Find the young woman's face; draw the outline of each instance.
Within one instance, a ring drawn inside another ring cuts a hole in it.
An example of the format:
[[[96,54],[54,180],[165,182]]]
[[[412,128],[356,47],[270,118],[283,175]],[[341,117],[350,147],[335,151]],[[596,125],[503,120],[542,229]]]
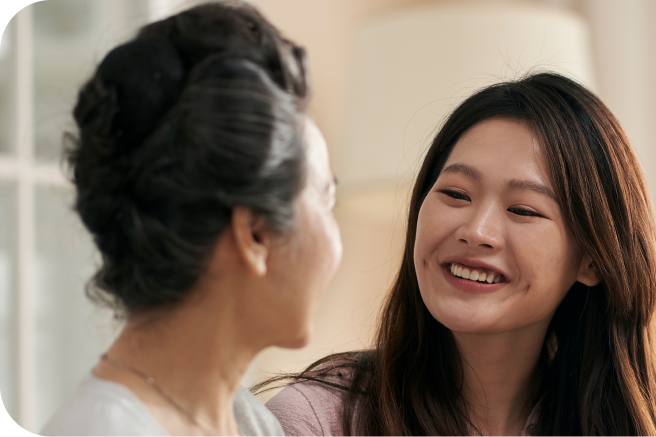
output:
[[[491,119],[479,123],[464,134],[454,147],[440,175],[424,201],[419,212],[414,252],[415,267],[423,301],[435,319],[454,332],[473,333],[498,333],[538,324],[548,325],[557,307],[577,278],[579,253],[565,224],[548,177],[545,158],[526,123],[503,119]]]

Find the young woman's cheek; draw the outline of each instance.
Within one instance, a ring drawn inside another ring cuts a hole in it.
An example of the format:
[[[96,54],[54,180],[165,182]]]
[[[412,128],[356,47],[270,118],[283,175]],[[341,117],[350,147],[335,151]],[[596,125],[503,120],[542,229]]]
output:
[[[514,224],[508,233],[508,241],[509,257],[517,263],[518,277],[517,275],[518,286],[524,287],[528,290],[543,290],[547,293],[552,293],[560,294],[561,290],[572,278],[572,272],[573,254],[568,240],[569,236],[559,228],[558,223],[540,220],[532,224]]]

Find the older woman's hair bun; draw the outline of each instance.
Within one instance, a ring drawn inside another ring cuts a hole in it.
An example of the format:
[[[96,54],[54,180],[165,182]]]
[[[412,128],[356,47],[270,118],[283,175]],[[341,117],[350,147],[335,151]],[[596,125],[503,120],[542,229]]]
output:
[[[99,65],[97,74],[101,79],[108,93],[112,94],[112,100],[116,106],[109,132],[118,139],[117,145],[131,145],[141,142],[155,127],[162,116],[174,105],[182,91],[186,77],[184,65],[174,45],[164,38],[152,38],[148,39],[137,39],[113,49]]]
[[[303,185],[305,159],[301,123],[308,91],[308,81],[303,50],[284,38],[253,8],[245,4],[220,2],[202,5],[143,28],[134,39],[112,50],[102,61],[91,79],[81,88],[74,113],[79,130],[66,154],[77,191],[76,209],[103,256],[103,263],[86,291],[93,299],[129,313],[180,301],[204,270],[210,252],[230,219],[234,206],[246,206],[265,219],[273,231],[286,232],[294,222],[293,202]]]

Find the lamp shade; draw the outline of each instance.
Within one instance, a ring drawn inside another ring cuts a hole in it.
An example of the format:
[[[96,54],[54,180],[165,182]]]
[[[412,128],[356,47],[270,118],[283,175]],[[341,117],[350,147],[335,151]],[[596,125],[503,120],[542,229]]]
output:
[[[461,101],[480,87],[504,80],[515,79],[530,71],[551,70],[571,77],[593,89],[594,83],[588,28],[579,17],[562,9],[521,3],[486,1],[462,1],[457,3],[443,3],[394,11],[365,23],[355,42],[351,66],[343,138],[338,153],[336,171],[344,194],[362,190],[396,188],[412,180],[427,147],[443,119]]]

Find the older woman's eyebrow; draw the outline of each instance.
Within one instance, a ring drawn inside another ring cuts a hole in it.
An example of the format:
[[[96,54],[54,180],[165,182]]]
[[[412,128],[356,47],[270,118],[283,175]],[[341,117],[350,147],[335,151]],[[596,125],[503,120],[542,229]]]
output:
[[[525,180],[520,180],[514,179],[508,182],[508,186],[512,189],[529,190],[549,197],[556,202],[557,202],[556,196],[552,189],[544,185],[537,182]]]

